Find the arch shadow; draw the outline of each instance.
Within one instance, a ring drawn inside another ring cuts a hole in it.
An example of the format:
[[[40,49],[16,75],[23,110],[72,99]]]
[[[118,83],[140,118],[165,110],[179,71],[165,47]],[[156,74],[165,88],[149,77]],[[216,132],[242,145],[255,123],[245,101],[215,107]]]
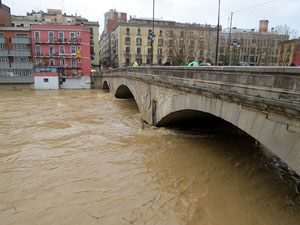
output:
[[[104,81],[102,87],[103,90],[110,92],[110,89],[107,81]]]
[[[120,85],[116,91],[115,96],[117,98],[125,99],[129,99],[133,98],[134,100],[134,96],[128,87],[124,85]]]

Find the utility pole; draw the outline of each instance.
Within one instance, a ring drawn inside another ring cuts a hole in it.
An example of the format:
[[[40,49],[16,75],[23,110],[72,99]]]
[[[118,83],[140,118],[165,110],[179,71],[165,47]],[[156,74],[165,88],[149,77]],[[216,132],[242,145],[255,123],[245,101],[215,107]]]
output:
[[[219,0],[218,9],[218,21],[217,30],[217,34],[216,49],[216,55],[215,62],[215,66],[218,66],[218,53],[219,37],[219,31],[220,15],[220,0]]]
[[[231,43],[231,38],[232,24],[233,12],[231,12],[230,25],[229,37],[228,44],[228,58],[229,62],[228,60],[229,65],[231,65],[231,55],[230,51],[231,47],[230,49]]]

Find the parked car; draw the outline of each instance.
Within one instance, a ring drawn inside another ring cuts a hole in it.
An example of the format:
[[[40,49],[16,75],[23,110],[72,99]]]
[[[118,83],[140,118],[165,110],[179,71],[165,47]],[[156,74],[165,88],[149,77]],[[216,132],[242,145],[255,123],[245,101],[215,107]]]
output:
[[[239,66],[248,66],[250,65],[246,62],[240,62],[236,65]]]
[[[198,65],[200,66],[210,66],[212,64],[209,63],[203,62]]]

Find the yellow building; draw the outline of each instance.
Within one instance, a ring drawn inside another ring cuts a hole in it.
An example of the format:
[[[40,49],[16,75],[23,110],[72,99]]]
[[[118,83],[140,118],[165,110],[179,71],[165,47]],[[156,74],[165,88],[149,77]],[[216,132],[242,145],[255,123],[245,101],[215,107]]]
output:
[[[294,39],[292,40],[284,41],[279,44],[278,59],[278,66],[288,66],[292,65],[292,63],[296,66],[300,66],[300,39]]]
[[[187,65],[188,62],[193,61],[207,61],[212,62],[215,54],[215,48],[216,28],[207,25],[193,24],[184,24],[171,21],[155,20],[154,27],[154,32],[155,36],[153,44],[153,55],[152,57],[151,45],[149,39],[149,37],[153,30],[152,21],[151,19],[145,19],[131,18],[128,21],[120,20],[115,23],[110,34],[103,31],[100,40],[100,59],[103,65],[116,67],[133,64],[133,62],[137,61],[139,65],[151,64],[153,59],[153,64],[164,64],[169,58],[174,65]]]

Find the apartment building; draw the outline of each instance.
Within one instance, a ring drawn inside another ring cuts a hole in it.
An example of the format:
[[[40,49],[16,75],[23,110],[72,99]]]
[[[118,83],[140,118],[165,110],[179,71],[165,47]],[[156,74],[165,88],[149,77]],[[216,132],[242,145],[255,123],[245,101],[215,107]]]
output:
[[[273,28],[268,32],[268,20],[261,20],[259,24],[259,30],[258,32],[253,29],[241,29],[233,28],[231,32],[228,30],[222,31],[220,34],[219,49],[219,64],[224,65],[236,65],[240,62],[245,62],[250,65],[257,66],[277,66],[279,44],[280,42],[288,40],[289,36],[285,35],[281,35],[276,33]]]
[[[293,64],[296,66],[300,66],[300,38],[297,39],[289,40],[279,43],[278,65],[279,66],[289,66]]]
[[[80,16],[74,15],[67,15],[66,13],[62,13],[62,10],[56,9],[47,9],[47,12],[43,12],[42,10],[38,11],[32,11],[31,13],[27,13],[26,16],[12,16],[12,22],[13,26],[18,27],[29,27],[34,24],[42,24],[63,25],[79,25],[86,26],[90,28],[90,45],[91,65],[96,67],[99,66],[99,23],[90,21]]]
[[[33,58],[35,65],[34,75],[35,85],[36,89],[48,89],[71,88],[83,88],[90,89],[90,72],[91,68],[90,59],[90,32],[89,27],[66,25],[32,25],[31,28],[33,43]]]
[[[0,0],[0,27],[10,27],[11,25],[11,17],[10,8],[7,6],[1,3],[3,2]]]
[[[26,28],[2,27],[0,27],[0,75],[19,76],[33,76],[32,50],[31,45],[31,34],[30,29]]]
[[[198,24],[185,24],[172,21],[154,20],[154,31],[155,37],[153,45],[153,55],[149,41],[149,37],[153,32],[152,19],[135,18],[131,18],[127,21],[125,12],[121,14],[111,10],[107,13],[114,16],[105,16],[105,28],[100,38],[100,57],[101,63],[105,66],[111,66],[116,67],[130,65],[135,61],[140,64],[151,64],[153,59],[153,64],[164,64],[170,58],[174,65],[185,65],[191,61],[205,61],[212,62],[215,54],[215,41],[217,28],[214,26]]]

